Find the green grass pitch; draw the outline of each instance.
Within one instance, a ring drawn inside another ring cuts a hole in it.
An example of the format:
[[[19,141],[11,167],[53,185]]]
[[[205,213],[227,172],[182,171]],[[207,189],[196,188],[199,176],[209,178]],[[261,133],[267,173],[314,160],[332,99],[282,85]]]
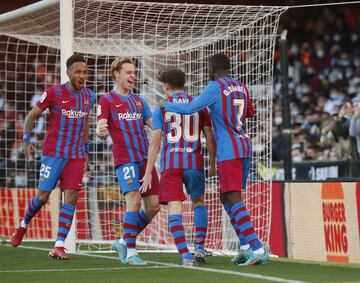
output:
[[[109,283],[113,282],[158,283],[168,283],[175,282],[184,283],[191,282],[202,283],[259,282],[280,282],[289,283],[312,282],[360,282],[360,265],[348,264],[331,264],[280,259],[272,259],[267,265],[245,267],[231,265],[230,257],[220,256],[208,257],[207,263],[195,268],[184,268],[179,265],[180,261],[177,254],[160,253],[144,253],[140,255],[151,263],[145,267],[138,267],[122,265],[118,262],[115,253],[83,255],[72,255],[71,260],[66,261],[52,260],[47,256],[52,243],[26,243],[21,247],[15,249],[7,244],[0,245],[0,283],[16,282],[39,283],[43,282],[80,283],[104,282]]]

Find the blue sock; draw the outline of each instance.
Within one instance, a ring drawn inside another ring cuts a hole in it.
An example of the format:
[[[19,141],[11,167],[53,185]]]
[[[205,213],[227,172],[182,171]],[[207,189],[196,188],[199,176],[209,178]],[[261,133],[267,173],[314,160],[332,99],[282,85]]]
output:
[[[262,247],[262,245],[258,238],[258,237],[253,227],[250,217],[246,208],[242,202],[239,202],[232,207],[231,210],[232,215],[233,215],[237,225],[248,243],[249,243],[251,247],[254,251]]]
[[[204,246],[207,233],[208,221],[208,217],[206,207],[205,205],[201,205],[194,208],[194,215],[195,235],[195,250],[198,251],[202,251],[204,250]]]
[[[169,224],[170,232],[171,232],[177,249],[182,259],[190,259],[193,257],[192,256],[188,249],[185,237],[185,233],[182,221],[182,215],[177,214],[173,214],[168,216]]]
[[[56,241],[65,241],[66,238],[69,232],[71,227],[75,209],[75,206],[68,204],[64,203],[61,209],[59,214],[59,218],[58,231]]]
[[[138,230],[139,214],[138,212],[132,211],[126,211],[124,216],[123,227],[123,239],[125,240],[127,249],[135,249],[136,247],[136,238]]]
[[[138,234],[140,234],[146,227],[150,222],[151,221],[147,216],[145,213],[145,212],[142,208],[139,214],[138,230]]]
[[[27,226],[29,224],[31,220],[41,208],[43,206],[39,202],[37,194],[33,199],[29,201],[29,205],[26,211],[24,218],[24,222]]]

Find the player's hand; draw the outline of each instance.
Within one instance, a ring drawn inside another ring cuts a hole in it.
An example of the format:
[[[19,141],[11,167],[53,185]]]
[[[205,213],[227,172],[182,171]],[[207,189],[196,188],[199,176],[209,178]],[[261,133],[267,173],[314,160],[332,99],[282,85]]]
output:
[[[209,171],[209,176],[211,177],[216,176],[216,170],[215,166],[210,166]]]
[[[140,181],[142,184],[139,190],[141,194],[145,193],[146,192],[150,189],[151,189],[152,178],[152,174],[146,174],[146,172],[144,176]]]
[[[89,164],[89,155],[87,152],[84,156],[85,162],[84,170],[84,174],[86,174]]]
[[[104,124],[99,126],[96,128],[96,133],[99,137],[104,138],[107,136],[108,136],[109,133],[108,128],[108,124]]]
[[[35,146],[29,141],[23,141],[22,148],[26,160],[33,160],[33,158],[31,152],[36,150]]]

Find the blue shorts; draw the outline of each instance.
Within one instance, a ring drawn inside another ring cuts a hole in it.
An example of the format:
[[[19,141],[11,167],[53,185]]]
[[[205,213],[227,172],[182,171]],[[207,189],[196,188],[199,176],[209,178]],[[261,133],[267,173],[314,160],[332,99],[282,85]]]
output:
[[[160,203],[165,204],[171,201],[185,201],[186,197],[183,191],[183,184],[185,184],[186,191],[190,196],[193,202],[200,196],[204,195],[205,189],[205,183],[204,172],[203,170],[183,169],[168,169],[162,172],[160,180]]]
[[[124,194],[131,191],[138,191],[141,185],[139,181],[143,176],[145,172],[146,168],[147,160],[142,160],[144,161],[138,162],[126,163],[121,165],[116,168],[116,172],[121,193]],[[152,174],[152,188],[142,195],[144,197],[152,195],[159,195],[159,181],[157,173],[154,167]]]
[[[45,156],[41,156],[41,164],[39,178],[39,183],[38,188],[45,192],[51,192],[55,188],[58,181],[60,178],[60,190],[81,190],[85,163],[85,159],[68,159],[53,157]]]

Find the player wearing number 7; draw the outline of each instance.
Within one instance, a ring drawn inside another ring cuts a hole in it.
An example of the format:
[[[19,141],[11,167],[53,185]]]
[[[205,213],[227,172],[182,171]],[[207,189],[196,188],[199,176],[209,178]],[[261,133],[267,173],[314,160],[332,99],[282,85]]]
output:
[[[115,167],[121,192],[125,196],[126,204],[126,210],[123,221],[123,235],[119,240],[115,240],[112,246],[113,250],[118,252],[119,256],[119,261],[124,264],[141,265],[148,264],[138,256],[136,249],[136,239],[138,234],[145,228],[160,209],[159,205],[158,192],[159,183],[157,174],[155,168],[152,172],[153,176],[153,188],[149,191],[143,194],[139,192],[140,185],[139,181],[142,177],[145,171],[147,159],[148,141],[145,130],[145,125],[151,127],[151,123],[152,113],[146,101],[142,98],[136,95],[131,92],[134,86],[136,76],[134,63],[131,58],[116,58],[112,63],[111,68],[111,72],[115,81],[114,88],[106,95],[100,98],[97,113],[97,136],[104,138],[110,133],[113,143],[113,151]],[[141,198],[143,198],[144,205],[144,209],[140,209],[141,205]]]
[[[201,130],[204,133],[210,158],[209,176],[215,175],[215,145],[211,125],[211,120],[207,108],[187,116],[171,112],[166,112],[158,106],[155,110],[153,116],[153,125],[152,138],[149,150],[149,158],[141,189],[144,193],[151,188],[152,172],[161,143],[161,136],[164,132],[163,149],[161,156],[160,203],[168,205],[169,220],[169,227],[182,260],[183,265],[194,265],[198,262],[205,262],[204,244],[207,232],[207,213],[204,201],[205,182],[203,158],[201,152]],[[159,77],[167,97],[167,101],[181,104],[190,102],[193,98],[184,91],[185,73],[178,69],[171,69],[161,73]],[[194,260],[188,249],[182,220],[182,203],[186,198],[183,192],[183,183],[187,192],[191,197],[194,210],[195,238],[195,249]]]
[[[76,54],[68,58],[66,63],[69,80],[67,83],[50,87],[43,94],[40,100],[27,116],[25,120],[23,141],[26,160],[31,158],[31,150],[35,149],[30,140],[30,133],[36,120],[45,109],[50,109],[49,124],[42,154],[39,183],[37,195],[30,201],[23,220],[11,238],[12,246],[17,247],[21,242],[31,220],[47,201],[52,191],[60,178],[60,188],[64,193],[64,202],[60,210],[58,231],[55,246],[48,254],[54,259],[69,259],[63,246],[71,226],[79,191],[82,186],[82,181],[88,150],[88,118],[89,112],[96,100],[95,94],[89,89],[84,86],[87,75],[87,65],[82,55]]]
[[[245,245],[250,244],[251,250],[247,251],[240,251],[238,258],[233,259],[235,263],[239,263],[250,265],[265,263],[269,260],[268,252],[259,240],[254,228],[248,212],[242,201],[241,191],[246,188],[246,181],[250,170],[250,166],[252,151],[251,140],[246,131],[245,124],[246,118],[250,118],[254,116],[254,110],[247,87],[237,80],[229,76],[230,66],[230,60],[226,55],[219,53],[212,56],[209,60],[208,69],[211,80],[199,96],[187,104],[167,102],[164,109],[168,112],[173,112],[181,114],[189,114],[197,112],[204,108],[209,107],[215,130],[215,138],[217,142],[217,161],[218,173],[220,184],[220,194],[221,200],[232,221],[235,232],[238,228],[243,236],[241,245]]]

